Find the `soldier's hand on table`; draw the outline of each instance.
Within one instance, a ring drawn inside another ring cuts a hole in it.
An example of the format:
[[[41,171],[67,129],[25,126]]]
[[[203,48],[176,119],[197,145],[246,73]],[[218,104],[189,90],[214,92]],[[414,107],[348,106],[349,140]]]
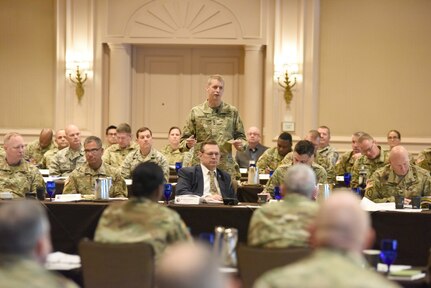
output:
[[[192,136],[186,139],[186,146],[190,149],[195,146],[195,145],[197,142],[197,141],[194,137],[194,135],[192,135]]]

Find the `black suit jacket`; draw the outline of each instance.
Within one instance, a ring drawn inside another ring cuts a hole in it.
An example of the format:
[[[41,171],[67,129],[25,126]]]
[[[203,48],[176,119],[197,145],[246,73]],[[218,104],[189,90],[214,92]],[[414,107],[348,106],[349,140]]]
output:
[[[200,196],[204,196],[203,195],[204,182],[202,169],[200,165],[201,164],[190,167],[186,167],[182,168],[178,171],[178,180],[175,191],[175,195],[183,195],[192,194]],[[217,169],[217,179],[220,189],[221,194],[223,198],[236,198],[231,181],[231,178],[229,174],[221,170]]]
[[[237,151],[236,154],[235,159],[238,164],[241,168],[248,168],[249,166],[249,161],[253,159],[251,159],[251,154],[250,150],[247,145],[244,150],[245,151]],[[254,159],[257,163],[257,161],[262,154],[269,148],[258,143],[256,147],[257,152],[256,153],[256,159]]]

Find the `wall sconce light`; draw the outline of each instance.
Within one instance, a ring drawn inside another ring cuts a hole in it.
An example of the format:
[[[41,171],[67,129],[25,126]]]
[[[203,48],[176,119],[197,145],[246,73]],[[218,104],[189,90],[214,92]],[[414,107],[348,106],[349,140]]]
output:
[[[296,85],[297,81],[297,77],[299,68],[298,69],[298,64],[285,64],[284,63],[282,72],[276,72],[277,76],[277,81],[280,86],[284,89],[284,98],[287,106],[288,108],[293,98],[293,94],[291,89]],[[289,80],[289,73],[293,79],[294,80]]]
[[[66,57],[67,61],[66,62],[66,76],[71,82],[75,87],[75,93],[78,98],[78,102],[80,103],[83,96],[85,92],[83,84],[87,81],[88,77],[90,62],[88,57],[84,57],[80,54],[76,53],[69,53]]]

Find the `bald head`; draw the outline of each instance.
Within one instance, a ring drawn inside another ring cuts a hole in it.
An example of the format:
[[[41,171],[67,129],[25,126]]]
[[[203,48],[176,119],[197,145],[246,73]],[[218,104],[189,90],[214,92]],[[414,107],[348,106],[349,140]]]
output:
[[[39,144],[42,149],[47,147],[50,145],[51,145],[53,137],[53,130],[48,128],[44,128],[43,130],[42,128],[39,138]]]
[[[345,190],[333,193],[323,204],[320,209],[316,218],[315,226],[312,232],[312,241],[315,246],[320,247],[330,247],[345,251],[355,252],[359,253],[370,245],[374,239],[374,233],[370,226],[370,220],[369,216],[360,206],[360,201],[358,197],[350,191]]]
[[[217,268],[218,266],[211,252],[206,246],[198,243],[187,243],[183,242],[169,247],[166,249],[159,262],[156,277],[157,287],[162,288],[168,288],[172,287],[181,288],[217,288],[226,287],[224,279]],[[178,265],[178,259],[181,259],[181,265]]]
[[[410,164],[409,159],[409,154],[407,150],[402,146],[394,146],[391,150],[389,156],[389,160],[391,167],[395,174],[399,176],[403,176],[407,174],[408,173]]]
[[[253,126],[249,128],[247,133],[247,137],[250,148],[254,149],[260,142],[261,133],[260,132],[259,128]]]
[[[80,135],[80,131],[78,127],[76,125],[70,124],[72,125],[68,125],[65,129],[66,134],[66,138],[69,143],[69,145],[71,149],[76,151],[80,149],[81,145]]]

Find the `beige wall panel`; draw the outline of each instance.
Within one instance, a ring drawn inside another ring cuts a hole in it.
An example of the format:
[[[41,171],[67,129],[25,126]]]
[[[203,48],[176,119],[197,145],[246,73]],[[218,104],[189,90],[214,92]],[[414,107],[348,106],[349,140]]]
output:
[[[414,145],[419,143],[418,139],[431,137],[431,130],[429,124],[429,107],[431,107],[431,89],[429,83],[431,76],[431,37],[431,1],[425,0],[408,1],[404,0],[362,0],[321,0],[320,98],[319,115],[319,123],[331,126],[334,135],[346,136],[357,130],[365,130],[383,140],[388,129],[399,129],[406,140]]]
[[[38,133],[42,127],[54,127],[54,91],[55,83],[54,79],[55,67],[55,0],[42,0],[38,1],[26,0],[17,1],[9,0],[0,1],[0,77],[2,85],[0,96],[0,106],[3,110],[0,114],[0,123],[1,135],[7,130],[13,130],[28,134]]]

